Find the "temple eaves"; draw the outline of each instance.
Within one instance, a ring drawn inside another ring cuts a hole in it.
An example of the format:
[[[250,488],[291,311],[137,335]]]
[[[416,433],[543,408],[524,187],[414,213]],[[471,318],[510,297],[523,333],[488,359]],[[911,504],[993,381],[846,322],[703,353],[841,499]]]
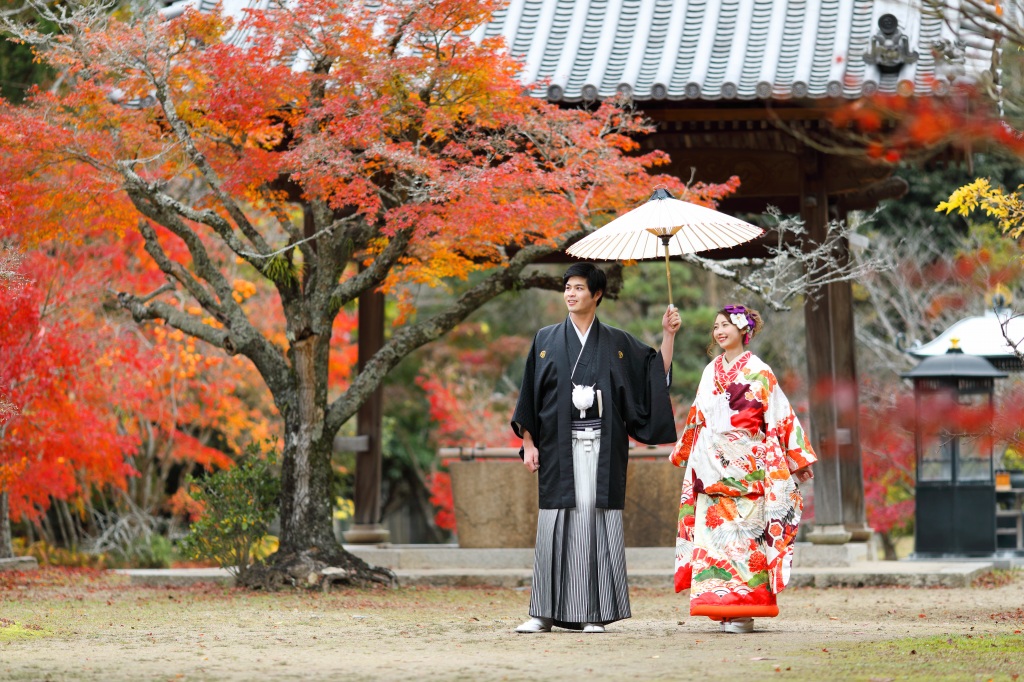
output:
[[[512,54],[524,62],[521,78],[537,96],[563,103],[598,100],[624,93],[635,101],[732,100],[800,100],[853,99],[878,93],[912,96],[945,95],[956,82],[997,83],[998,47],[955,10],[941,13],[904,0],[822,0],[818,2],[787,2],[780,0],[512,0],[474,33],[474,39],[503,36]],[[222,0],[223,12],[239,19],[246,9],[263,8],[270,0]],[[161,11],[166,17],[182,13],[187,6],[210,12],[217,6],[212,0],[179,0]],[[246,36],[236,33],[226,41],[242,45]]]

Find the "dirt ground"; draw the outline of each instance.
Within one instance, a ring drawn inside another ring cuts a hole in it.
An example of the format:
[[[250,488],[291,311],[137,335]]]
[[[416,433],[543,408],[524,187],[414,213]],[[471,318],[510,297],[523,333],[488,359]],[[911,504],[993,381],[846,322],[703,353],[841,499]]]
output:
[[[688,617],[686,596],[648,589],[632,591],[633,618],[610,626],[607,633],[585,635],[564,630],[542,635],[517,635],[512,631],[526,616],[529,594],[526,590],[436,588],[265,594],[211,586],[184,588],[134,587],[118,576],[47,569],[32,574],[0,575],[0,680],[294,680],[317,679],[374,680],[738,680],[1015,680],[1024,673],[1024,577],[1002,574],[972,589],[791,589],[780,595],[781,616],[756,621],[756,631],[748,635],[723,634],[708,619]]]

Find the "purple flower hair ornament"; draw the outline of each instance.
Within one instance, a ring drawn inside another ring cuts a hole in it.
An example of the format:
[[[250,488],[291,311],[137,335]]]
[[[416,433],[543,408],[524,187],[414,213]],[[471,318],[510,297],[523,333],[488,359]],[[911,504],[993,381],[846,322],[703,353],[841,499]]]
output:
[[[731,322],[743,332],[743,341],[744,345],[748,344],[750,340],[750,336],[755,326],[755,321],[753,317],[749,315],[746,308],[741,305],[727,305],[722,309],[728,315]]]

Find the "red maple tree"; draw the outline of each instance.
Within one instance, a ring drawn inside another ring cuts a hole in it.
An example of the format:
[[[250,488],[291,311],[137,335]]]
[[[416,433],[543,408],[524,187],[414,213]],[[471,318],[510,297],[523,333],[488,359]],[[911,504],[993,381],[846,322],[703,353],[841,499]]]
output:
[[[15,519],[36,519],[48,509],[52,498],[81,501],[93,486],[124,486],[133,471],[125,459],[133,444],[121,429],[104,377],[103,362],[107,350],[94,336],[87,317],[78,313],[81,301],[76,299],[88,285],[89,273],[73,270],[65,259],[40,252],[26,254],[18,273],[22,281],[6,287],[0,299],[0,350],[0,393],[10,408],[0,430],[0,556],[12,556],[8,513]]]
[[[500,38],[469,39],[500,3],[464,0],[356,2],[305,0],[248,13],[238,25],[219,15],[189,11],[170,21],[126,10],[110,16],[85,8],[48,16],[59,34],[45,37],[28,25],[14,31],[34,46],[40,59],[64,74],[66,87],[32,92],[23,106],[0,105],[0,151],[8,160],[2,182],[17,218],[41,237],[77,238],[81,224],[101,226],[111,234],[137,233],[165,280],[152,289],[129,288],[118,300],[140,322],[156,320],[228,353],[247,357],[265,382],[283,422],[281,545],[275,568],[321,560],[352,566],[365,578],[374,576],[334,543],[330,511],[330,459],[333,436],[404,356],[453,329],[482,304],[511,289],[553,284],[528,266],[570,244],[662,184],[681,197],[710,202],[737,186],[687,188],[678,179],[650,173],[669,159],[661,152],[640,154],[634,137],[651,130],[624,102],[608,101],[589,109],[565,110],[530,96],[516,78],[522,66],[508,56]],[[361,294],[380,289],[398,298],[398,317],[386,343],[344,387],[331,386],[330,355],[336,320]],[[461,283],[447,305],[428,316],[416,311],[412,291],[418,284],[445,288]],[[236,296],[235,275],[273,288],[271,303]],[[245,40],[223,41],[235,29]]]

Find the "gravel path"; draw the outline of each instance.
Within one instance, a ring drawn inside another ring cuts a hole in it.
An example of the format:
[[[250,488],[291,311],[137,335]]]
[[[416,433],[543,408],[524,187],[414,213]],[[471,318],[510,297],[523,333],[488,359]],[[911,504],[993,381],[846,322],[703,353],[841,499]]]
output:
[[[86,574],[65,575],[49,571],[29,582],[15,577],[0,585],[0,680],[401,680],[566,680],[783,679],[794,680],[1013,679],[1024,672],[1024,579],[1018,577],[998,586],[955,589],[925,588],[791,589],[780,595],[781,616],[758,621],[751,635],[723,635],[710,620],[687,617],[686,597],[660,590],[640,589],[632,591],[633,619],[611,625],[603,636],[561,631],[543,635],[516,635],[512,629],[526,617],[529,596],[526,590],[430,588],[323,593],[257,594],[219,587],[169,588],[136,587],[112,577]]]

